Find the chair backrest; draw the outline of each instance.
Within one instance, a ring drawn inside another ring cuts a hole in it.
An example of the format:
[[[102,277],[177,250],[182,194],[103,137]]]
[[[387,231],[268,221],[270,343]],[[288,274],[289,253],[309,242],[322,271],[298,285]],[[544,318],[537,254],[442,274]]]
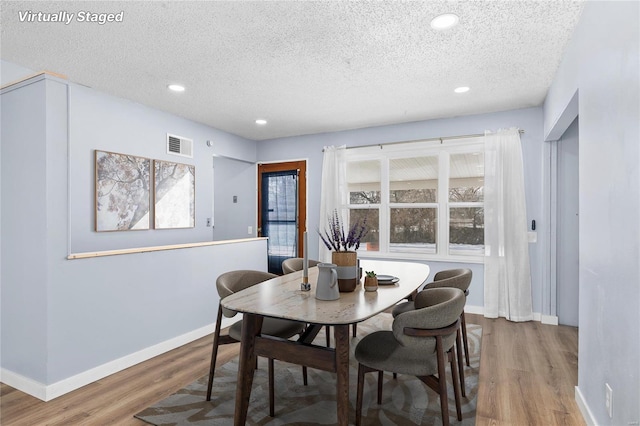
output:
[[[277,275],[267,272],[251,270],[236,270],[221,274],[216,281],[217,290],[221,300],[230,295],[239,291],[275,277],[277,277]],[[233,317],[237,312],[222,307],[223,314],[227,317]]]
[[[434,277],[434,281],[426,285],[426,288],[455,287],[465,292],[469,288],[472,278],[472,271],[467,268],[461,268],[459,269],[454,269],[439,271]]]
[[[284,274],[288,274],[294,272],[299,271],[303,269],[303,258],[288,258],[283,261],[282,265],[282,269]],[[309,268],[310,267],[316,266],[320,261],[308,259]]]
[[[448,327],[459,319],[463,311],[466,299],[462,290],[451,287],[442,288],[426,289],[418,293],[414,303],[416,309],[399,314],[394,320],[392,326],[393,333],[397,341],[404,346],[409,346],[431,353],[435,351],[435,337],[421,337],[409,336],[405,334],[405,328],[432,330]],[[455,331],[443,338],[444,347],[447,351],[455,342]]]

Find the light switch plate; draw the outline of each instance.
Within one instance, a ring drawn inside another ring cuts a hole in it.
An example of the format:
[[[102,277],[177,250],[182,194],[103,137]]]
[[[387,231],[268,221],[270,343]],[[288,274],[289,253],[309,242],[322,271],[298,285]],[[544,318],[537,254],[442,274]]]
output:
[[[606,383],[605,386],[605,404],[609,417],[612,418],[613,416],[613,403],[612,399],[613,397],[613,393],[612,389],[608,383]]]

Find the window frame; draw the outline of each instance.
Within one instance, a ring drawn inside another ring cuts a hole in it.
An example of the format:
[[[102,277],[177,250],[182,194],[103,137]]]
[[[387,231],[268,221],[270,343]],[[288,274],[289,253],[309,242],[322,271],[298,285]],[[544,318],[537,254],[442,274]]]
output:
[[[374,258],[378,257],[404,259],[415,259],[475,263],[484,263],[484,250],[452,250],[449,241],[450,209],[460,207],[484,207],[484,201],[468,202],[450,202],[449,197],[450,160],[451,154],[485,153],[483,136],[443,140],[429,140],[355,148],[347,149],[345,158],[347,170],[350,162],[378,160],[380,164],[380,204],[350,204],[349,185],[345,181],[343,199],[347,202],[341,207],[347,211],[354,209],[379,209],[379,251],[360,250],[362,256]],[[390,160],[414,156],[425,157],[434,155],[438,157],[438,183],[435,203],[390,203]],[[390,216],[392,208],[436,208],[437,228],[435,253],[414,249],[407,252],[390,248]]]

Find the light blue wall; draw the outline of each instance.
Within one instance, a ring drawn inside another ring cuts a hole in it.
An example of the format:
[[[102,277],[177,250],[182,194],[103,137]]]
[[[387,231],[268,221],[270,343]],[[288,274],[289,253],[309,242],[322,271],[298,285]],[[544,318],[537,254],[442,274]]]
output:
[[[214,153],[254,161],[256,143],[126,101],[110,97],[56,78],[39,76],[2,91],[1,199],[2,255],[1,259],[2,293],[1,308],[3,381],[13,386],[28,382],[40,387],[57,386],[63,381],[150,347],[214,324],[218,300],[214,281],[219,274],[234,269],[266,270],[266,244],[265,240],[177,250],[74,260],[65,259],[69,252],[211,240],[211,229],[204,226],[203,216],[210,215],[212,194],[211,164]],[[93,205],[93,152],[95,148],[165,159],[164,135],[167,131],[194,138],[196,146],[197,203],[209,193],[209,198],[197,215],[202,225],[194,230],[145,231],[101,234],[93,233],[91,220],[81,216],[83,211],[91,217]],[[205,149],[205,138],[214,140],[214,147]],[[209,166],[209,178],[198,173]],[[101,238],[118,233],[120,240]],[[6,381],[21,376],[17,383]]]
[[[256,229],[257,219],[257,185],[256,164],[220,157],[213,158],[214,166],[214,179],[222,181],[215,184],[214,207],[215,219],[213,233],[214,240],[220,240],[253,237],[257,235]],[[248,226],[252,226],[252,233],[248,233]],[[233,196],[237,196],[237,203],[233,202]]]
[[[1,245],[2,303],[0,312],[2,317],[2,366],[9,365],[17,371],[28,371],[33,380],[46,381],[46,372],[48,296],[47,275],[47,245],[46,186],[47,128],[45,99],[47,90],[47,81],[41,80],[24,87],[2,94],[2,143],[1,147],[2,197],[2,232]]]
[[[322,160],[322,148],[329,145],[353,147],[363,145],[471,134],[482,134],[486,130],[496,131],[500,128],[518,127],[526,131],[521,137],[524,159],[527,211],[529,221],[536,219],[538,236],[548,232],[548,224],[544,222],[542,212],[543,137],[542,132],[542,108],[529,108],[504,112],[366,128],[355,130],[277,139],[258,142],[258,161],[285,161],[295,159],[307,159],[308,210],[309,254],[311,258],[318,257],[318,236],[314,230],[318,227],[319,219]],[[533,308],[535,312],[542,312],[542,294],[543,276],[542,265],[543,253],[541,244],[530,244]],[[469,265],[474,273],[470,295],[467,304],[475,306],[483,306],[483,265]],[[459,264],[427,262],[436,271],[450,267],[459,267]]]
[[[70,177],[71,229],[71,252],[81,252],[207,241],[212,241],[213,229],[206,226],[206,218],[212,217],[213,189],[213,153],[255,162],[256,154],[255,142],[135,103],[106,95],[86,87],[69,84]],[[94,232],[94,153],[96,149],[146,157],[153,159],[191,164],[196,167],[196,228],[176,230],[154,230],[130,232]],[[166,153],[166,132],[194,140],[194,158],[180,157]],[[221,191],[225,191],[237,172],[231,168],[218,171],[216,182]],[[243,226],[245,233],[234,238],[247,238],[245,222],[237,223],[235,216],[227,216],[228,224],[218,220],[218,228],[236,229]],[[221,211],[235,207],[230,200],[220,199],[217,206]],[[213,140],[214,147],[207,147],[206,140]],[[247,165],[237,161],[244,170]]]
[[[580,264],[578,388],[596,423],[602,425],[619,425],[638,424],[640,416],[640,311],[640,90],[639,28],[640,2],[586,2],[578,27],[567,49],[544,106],[545,134],[553,134],[555,126],[574,93],[579,92],[579,218],[579,260]],[[613,419],[609,418],[605,408],[605,383],[609,383],[614,392]]]
[[[36,73],[32,70],[13,63],[2,60],[0,60],[0,86],[4,86],[11,83],[21,80],[27,76],[35,74]]]

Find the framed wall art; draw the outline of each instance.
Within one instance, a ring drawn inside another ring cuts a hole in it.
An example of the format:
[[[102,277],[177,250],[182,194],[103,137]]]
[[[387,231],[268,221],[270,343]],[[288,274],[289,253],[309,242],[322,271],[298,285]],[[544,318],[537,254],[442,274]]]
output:
[[[151,160],[147,158],[96,150],[95,155],[95,228],[96,232],[111,231],[146,230],[150,229],[150,219],[149,215],[150,203],[150,168]]]
[[[191,165],[164,161],[154,160],[154,229],[195,228],[195,166]]]

